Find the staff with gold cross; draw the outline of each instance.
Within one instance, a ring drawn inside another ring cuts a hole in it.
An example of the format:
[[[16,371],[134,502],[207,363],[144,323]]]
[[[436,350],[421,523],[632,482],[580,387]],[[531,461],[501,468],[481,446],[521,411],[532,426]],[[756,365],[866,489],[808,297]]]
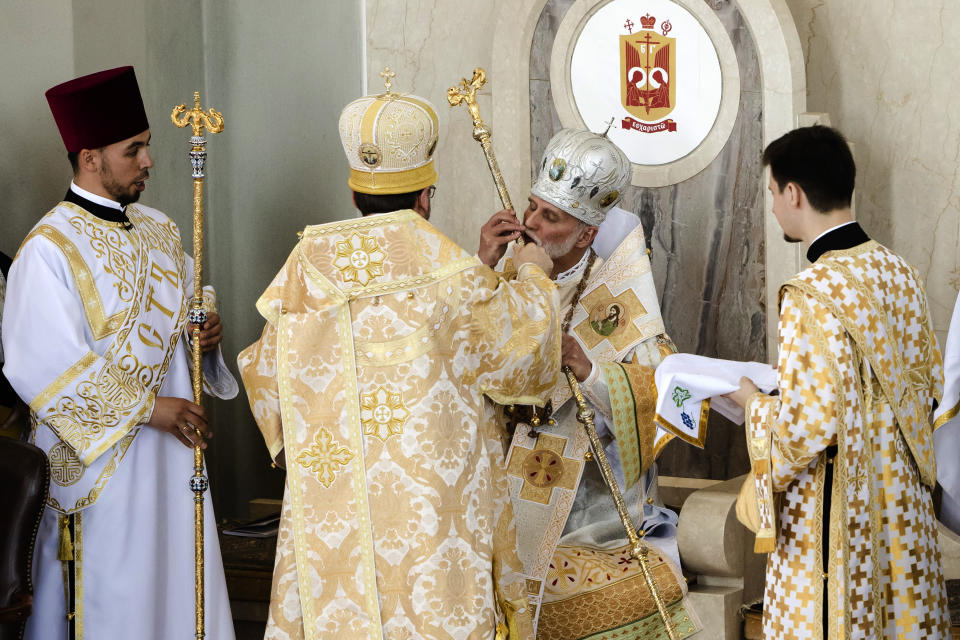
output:
[[[639,563],[644,580],[650,591],[669,638],[675,640],[676,634],[673,623],[659,588],[652,575],[647,557],[650,549],[641,541],[624,501],[622,494],[595,427],[594,410],[588,405],[576,376],[570,367],[565,365],[562,369],[577,406],[577,419],[583,426],[589,439],[593,455],[597,462],[602,476],[612,494],[616,509],[628,539],[631,554]],[[476,99],[476,92],[486,83],[486,72],[481,68],[476,68],[470,81],[463,78],[459,84],[449,88],[447,92],[448,101],[452,107],[465,103],[474,123],[473,136],[481,145],[505,209],[512,209],[511,202],[490,144],[491,129],[482,121]],[[531,423],[536,428],[540,424],[535,415]],[[521,246],[524,241],[522,235],[516,240]],[[563,325],[568,325],[569,315]]]
[[[200,340],[200,332],[207,319],[203,301],[202,275],[203,255],[203,190],[206,156],[204,130],[213,134],[223,131],[224,124],[223,115],[212,108],[205,112],[200,107],[199,92],[194,92],[194,107],[188,111],[185,104],[175,106],[170,116],[173,124],[181,128],[191,125],[192,129],[190,157],[193,181],[193,244],[194,266],[193,276],[194,294],[190,304],[188,317],[193,326],[192,337],[192,356],[193,360],[192,383],[195,404],[201,405],[203,392],[202,351]],[[194,473],[190,480],[190,487],[194,497],[196,639],[205,638],[204,601],[204,532],[203,509],[204,494],[209,484],[204,472],[204,460],[199,441],[194,450]]]

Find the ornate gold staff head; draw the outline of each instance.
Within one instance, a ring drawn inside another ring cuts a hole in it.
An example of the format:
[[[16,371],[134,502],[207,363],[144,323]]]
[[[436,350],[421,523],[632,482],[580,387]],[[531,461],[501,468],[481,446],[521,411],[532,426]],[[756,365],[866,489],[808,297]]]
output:
[[[486,83],[486,74],[483,68],[478,67],[474,69],[472,78],[469,82],[463,77],[459,84],[451,87],[447,91],[447,99],[452,108],[462,103],[466,104],[474,124],[473,138],[480,143],[499,194],[504,209],[513,209],[512,204],[490,143],[491,129],[482,120],[476,98],[476,92]],[[517,241],[522,245],[522,238]]]
[[[184,103],[174,107],[171,114],[171,120],[175,126],[182,128],[190,124],[193,130],[193,135],[190,140],[192,147],[190,154],[194,179],[202,179],[204,175],[206,154],[205,148],[206,140],[204,136],[204,130],[214,134],[224,131],[224,120],[222,114],[211,107],[207,113],[200,108],[199,92],[194,91],[194,97],[195,103],[193,108],[188,111]]]
[[[474,68],[472,80],[468,81],[464,77],[459,84],[451,87],[447,90],[447,99],[452,107],[465,103],[475,125],[474,138],[479,140],[478,131],[489,132],[481,118],[476,100],[476,92],[486,84],[486,74],[483,68]]]
[[[185,103],[175,106],[171,114],[171,119],[174,125],[181,128],[191,123],[194,137],[202,137],[205,128],[209,133],[215,134],[223,131],[224,121],[222,115],[211,107],[207,113],[200,108],[199,92],[194,92],[195,106],[187,112]]]

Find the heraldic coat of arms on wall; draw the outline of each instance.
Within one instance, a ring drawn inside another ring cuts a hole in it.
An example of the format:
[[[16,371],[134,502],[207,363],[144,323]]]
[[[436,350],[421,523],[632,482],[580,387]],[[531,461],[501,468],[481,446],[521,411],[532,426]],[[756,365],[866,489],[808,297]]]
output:
[[[676,68],[676,38],[666,37],[673,28],[669,20],[663,20],[657,32],[657,19],[648,13],[639,19],[641,30],[633,33],[634,22],[628,18],[623,26],[629,33],[620,37],[620,59],[621,99],[623,107],[633,116],[622,119],[621,128],[647,133],[676,131],[676,122],[666,118],[676,107]]]

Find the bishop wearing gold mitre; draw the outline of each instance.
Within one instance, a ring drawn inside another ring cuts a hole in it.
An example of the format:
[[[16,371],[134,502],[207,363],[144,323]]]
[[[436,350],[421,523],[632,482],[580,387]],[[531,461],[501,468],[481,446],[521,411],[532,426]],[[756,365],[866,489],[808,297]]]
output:
[[[358,99],[344,108],[338,125],[350,168],[349,185],[363,217],[306,227],[284,266],[256,303],[266,322],[261,338],[238,356],[251,407],[273,460],[286,466],[287,474],[266,638],[529,638],[532,632],[519,561],[502,447],[491,402],[543,405],[559,373],[560,337],[551,260],[534,244],[517,253],[518,277],[507,283],[428,223],[437,174],[434,166],[438,121],[434,108],[421,97],[389,91]]]

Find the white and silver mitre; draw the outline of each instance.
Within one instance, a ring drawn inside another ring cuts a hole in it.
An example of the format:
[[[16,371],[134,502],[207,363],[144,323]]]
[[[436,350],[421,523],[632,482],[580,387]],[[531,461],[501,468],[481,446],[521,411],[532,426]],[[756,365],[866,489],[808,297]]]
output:
[[[623,152],[612,142],[604,136],[583,130],[563,129],[549,141],[540,164],[538,176],[531,189],[531,193],[588,224],[598,226],[602,223],[607,213],[621,198],[631,179],[631,164]]]

